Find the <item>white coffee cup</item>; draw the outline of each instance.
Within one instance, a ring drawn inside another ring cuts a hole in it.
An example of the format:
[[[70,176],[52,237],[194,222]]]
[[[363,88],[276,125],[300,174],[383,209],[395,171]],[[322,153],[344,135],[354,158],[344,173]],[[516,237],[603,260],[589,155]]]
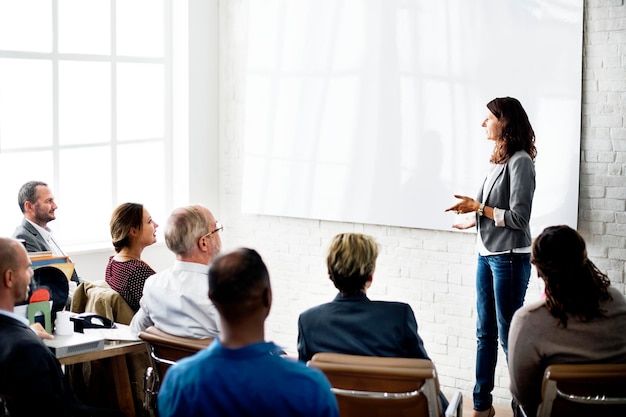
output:
[[[70,319],[74,314],[68,311],[60,311],[56,313],[55,328],[55,335],[71,335],[74,331],[74,323]]]

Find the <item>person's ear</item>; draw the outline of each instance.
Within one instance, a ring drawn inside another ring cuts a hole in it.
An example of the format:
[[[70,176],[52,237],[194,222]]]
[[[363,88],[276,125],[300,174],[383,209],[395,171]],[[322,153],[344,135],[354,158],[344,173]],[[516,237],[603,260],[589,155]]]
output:
[[[365,289],[369,289],[373,281],[373,274],[370,274],[370,275],[366,281],[365,284]]]
[[[27,212],[28,212],[33,209],[33,204],[28,200],[24,202],[24,206],[23,206],[25,214]]]
[[[263,306],[269,309],[271,307],[272,301],[272,295],[271,288],[268,287],[263,290],[262,298]]]
[[[14,280],[13,277],[13,270],[11,269],[6,269],[2,275],[2,282],[4,287],[9,288],[13,287]]]
[[[206,252],[208,250],[208,246],[206,242],[206,238],[203,236],[197,240],[197,245],[198,249],[202,252]]]

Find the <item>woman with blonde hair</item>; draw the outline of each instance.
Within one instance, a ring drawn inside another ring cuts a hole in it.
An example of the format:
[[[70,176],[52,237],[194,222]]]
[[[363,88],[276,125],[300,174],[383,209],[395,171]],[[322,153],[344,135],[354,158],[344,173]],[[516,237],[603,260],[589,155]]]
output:
[[[373,237],[357,233],[340,233],[331,240],[327,256],[327,268],[329,277],[339,291],[333,301],[313,307],[302,313],[298,320],[298,339],[297,344],[299,360],[309,361],[316,352],[329,352],[369,356],[429,359],[418,331],[418,327],[413,310],[408,304],[401,302],[369,300],[366,294],[372,283],[379,250],[379,246]],[[448,405],[447,399],[440,393],[442,409],[446,409]]]
[[[134,203],[125,203],[118,206],[113,212],[110,222],[110,229],[113,245],[117,253],[109,258],[105,273],[105,280],[114,290],[118,292],[135,312],[139,309],[139,302],[142,296],[145,280],[156,272],[145,262],[140,259],[144,249],[156,242],[156,230],[158,226],[149,213],[142,204]]]

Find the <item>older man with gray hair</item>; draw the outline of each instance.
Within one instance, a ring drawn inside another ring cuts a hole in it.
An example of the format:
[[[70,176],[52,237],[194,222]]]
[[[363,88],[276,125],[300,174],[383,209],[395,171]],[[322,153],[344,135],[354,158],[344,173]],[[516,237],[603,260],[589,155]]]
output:
[[[177,336],[196,338],[214,338],[220,333],[219,318],[217,311],[207,296],[208,290],[208,266],[221,249],[221,241],[219,233],[223,228],[206,207],[199,205],[193,205],[175,209],[169,217],[165,226],[165,240],[168,248],[177,256],[173,266],[152,276],[146,281],[140,303],[140,308],[133,318],[130,325],[133,332],[138,333],[153,325],[163,331]]]

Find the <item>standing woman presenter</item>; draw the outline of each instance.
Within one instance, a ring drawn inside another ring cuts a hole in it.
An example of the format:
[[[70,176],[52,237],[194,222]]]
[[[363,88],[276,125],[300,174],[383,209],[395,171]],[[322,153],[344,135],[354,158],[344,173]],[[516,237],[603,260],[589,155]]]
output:
[[[535,187],[535,176],[534,161],[536,156],[535,135],[525,110],[517,99],[508,97],[494,99],[487,104],[487,113],[482,125],[485,129],[487,139],[494,141],[494,148],[490,160],[490,169],[478,193],[477,199],[460,195],[454,197],[461,200],[446,210],[461,214],[475,212],[476,216],[470,216],[464,223],[452,225],[458,229],[466,229],[476,226],[478,233],[477,243],[478,251],[476,278],[477,310],[477,326],[476,381],[473,393],[474,411],[471,417],[491,417],[496,414],[492,406],[492,394],[498,349],[498,338],[508,359],[508,335],[513,314],[523,303],[531,271],[530,256],[532,242],[529,224]]]

